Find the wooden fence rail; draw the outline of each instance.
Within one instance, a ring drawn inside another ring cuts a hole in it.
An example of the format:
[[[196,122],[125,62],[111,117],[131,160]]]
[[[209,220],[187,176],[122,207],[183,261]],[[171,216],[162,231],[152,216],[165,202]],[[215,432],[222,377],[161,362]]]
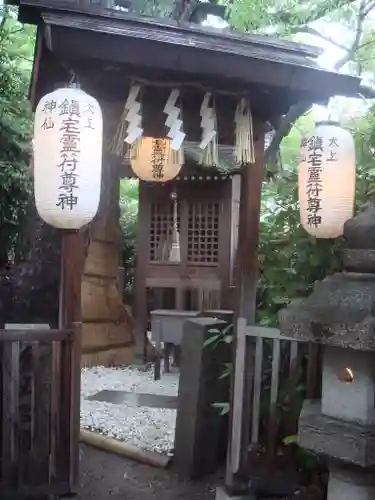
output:
[[[274,456],[278,435],[276,411],[281,402],[281,388],[285,393],[291,415],[289,428],[290,432],[296,432],[296,424],[298,417],[298,407],[296,403],[297,391],[302,390],[301,397],[314,398],[319,390],[317,385],[319,366],[318,345],[305,343],[280,335],[279,329],[256,326],[248,326],[245,319],[239,318],[237,323],[236,336],[236,358],[234,380],[233,409],[231,440],[231,458],[232,472],[236,473],[239,469],[241,460],[248,450],[258,447],[260,439],[262,408],[265,399],[268,405],[268,422],[264,433],[267,437],[266,447],[269,456]],[[251,394],[251,422],[247,421],[247,416],[244,412],[244,394]],[[253,368],[253,374],[250,388],[246,375],[246,367],[249,362]],[[244,429],[251,423],[250,435],[244,439]],[[261,399],[266,394],[268,398]]]
[[[77,391],[79,396],[79,365],[76,361],[80,343],[78,326],[75,330],[20,329],[0,330],[0,447],[1,451],[0,468],[0,490],[2,499],[37,498],[50,495],[61,495],[71,493],[76,479],[73,465],[78,453],[76,436],[77,428]]]

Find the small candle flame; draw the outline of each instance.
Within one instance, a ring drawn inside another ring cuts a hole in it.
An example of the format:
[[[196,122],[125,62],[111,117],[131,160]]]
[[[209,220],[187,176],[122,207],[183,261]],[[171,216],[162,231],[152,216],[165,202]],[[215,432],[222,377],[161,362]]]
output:
[[[345,367],[341,372],[338,378],[341,382],[350,383],[354,380],[354,374],[351,368],[347,367]]]

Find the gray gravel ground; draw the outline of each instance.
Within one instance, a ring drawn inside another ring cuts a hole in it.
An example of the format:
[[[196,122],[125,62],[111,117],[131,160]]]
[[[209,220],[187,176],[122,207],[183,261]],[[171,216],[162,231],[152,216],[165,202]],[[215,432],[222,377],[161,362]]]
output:
[[[81,451],[81,489],[78,499],[83,500],[180,500],[215,500],[215,486],[221,482],[220,475],[197,482],[186,482],[180,481],[172,469],[165,470],[157,469],[128,460],[83,445]]]

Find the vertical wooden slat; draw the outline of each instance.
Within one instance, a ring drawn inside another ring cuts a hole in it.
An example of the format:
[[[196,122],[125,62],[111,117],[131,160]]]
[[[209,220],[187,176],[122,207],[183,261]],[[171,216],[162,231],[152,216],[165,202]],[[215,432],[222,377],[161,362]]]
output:
[[[255,445],[258,444],[259,435],[260,413],[260,406],[262,379],[263,346],[263,338],[257,336],[256,341],[255,359],[254,378],[254,393],[253,397],[252,420],[251,445]]]
[[[270,400],[270,404],[271,406],[275,405],[277,401],[279,382],[279,378],[280,356],[280,339],[273,339],[272,367],[271,391]]]
[[[289,402],[287,411],[284,417],[284,424],[285,432],[287,436],[295,434],[297,429],[297,423],[300,411],[298,394],[297,390],[300,379],[300,371],[299,369],[301,360],[299,354],[299,343],[292,340],[289,344],[290,355],[289,368],[289,374],[287,384],[287,397]],[[287,448],[286,453],[292,453],[292,450]]]
[[[70,420],[71,414],[70,404],[71,404],[70,390],[71,386],[71,342],[65,341],[61,343],[60,358],[60,368],[61,372],[60,387],[60,406],[59,410],[60,414],[59,423],[59,439],[57,449],[57,462],[59,481],[68,483],[70,475],[70,450],[71,428]]]
[[[205,308],[205,291],[203,285],[201,285],[198,289],[197,291],[198,295],[198,309],[199,311],[203,311]]]
[[[70,466],[70,482],[73,493],[79,487],[79,462],[80,416],[80,401],[81,379],[81,361],[82,339],[81,323],[77,322],[73,324],[74,328],[74,333],[68,344],[71,350],[70,363],[70,406],[71,410],[70,417]]]
[[[186,308],[185,294],[185,290],[182,286],[178,286],[175,290],[175,306],[177,310],[185,310]]]
[[[38,343],[32,346],[32,385],[33,405],[32,412],[33,416],[32,429],[32,446],[31,450],[32,462],[32,466],[34,470],[34,477],[33,484],[48,484],[50,476],[49,468],[50,464],[51,432],[50,420],[51,416],[51,384],[52,354],[51,345]]]
[[[50,429],[51,441],[50,464],[50,475],[49,480],[52,482],[57,482],[59,478],[59,474],[57,457],[60,440],[60,411],[61,389],[60,381],[62,376],[60,368],[61,354],[61,342],[52,342],[52,363],[51,386],[51,414]]]
[[[161,374],[161,359],[162,353],[161,354],[162,331],[162,324],[159,318],[156,320],[152,321],[152,328],[156,328],[156,332],[153,332],[153,337],[156,338],[155,344],[156,358],[154,364],[154,380],[160,380]]]
[[[16,488],[18,484],[18,428],[19,420],[18,407],[19,385],[19,354],[20,350],[19,341],[14,342],[3,343],[2,354],[2,425],[1,429],[2,435],[2,448],[1,452],[2,464],[1,477],[6,486]]]
[[[246,360],[246,333],[245,335],[246,321],[244,318],[239,318],[237,322],[235,330],[236,340],[236,353],[234,371],[233,398],[232,405],[232,425],[230,449],[232,472],[236,473],[240,467],[242,427],[242,418],[243,420],[242,406],[244,387],[244,376]]]
[[[276,451],[277,437],[277,427],[276,408],[278,396],[279,388],[279,380],[280,358],[280,339],[273,339],[272,360],[271,388],[270,395],[270,410],[268,430],[268,453],[271,458],[273,457]]]
[[[298,355],[298,342],[294,341],[291,341],[290,344],[290,372],[292,371],[296,360]]]

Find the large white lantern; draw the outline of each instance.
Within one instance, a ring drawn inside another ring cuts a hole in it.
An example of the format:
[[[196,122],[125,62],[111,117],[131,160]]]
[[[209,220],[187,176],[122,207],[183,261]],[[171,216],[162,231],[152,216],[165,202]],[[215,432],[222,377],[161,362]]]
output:
[[[34,127],[34,186],[36,207],[41,218],[47,223],[58,228],[67,229],[79,229],[91,221],[97,213],[100,199],[102,166],[103,121],[100,106],[94,98],[78,88],[61,88],[43,97],[36,108]]]
[[[301,223],[308,233],[318,238],[336,238],[343,234],[344,223],[353,216],[355,195],[356,174],[354,141],[349,132],[343,129],[336,122],[321,122],[316,124],[315,130],[301,140],[301,145],[299,173],[299,194]]]
[[[176,151],[172,147],[172,140],[168,138],[159,138],[143,137],[132,146],[131,153],[131,163],[132,169],[139,179],[144,181],[159,182],[165,182],[173,179],[179,174],[183,162],[181,149]]]

